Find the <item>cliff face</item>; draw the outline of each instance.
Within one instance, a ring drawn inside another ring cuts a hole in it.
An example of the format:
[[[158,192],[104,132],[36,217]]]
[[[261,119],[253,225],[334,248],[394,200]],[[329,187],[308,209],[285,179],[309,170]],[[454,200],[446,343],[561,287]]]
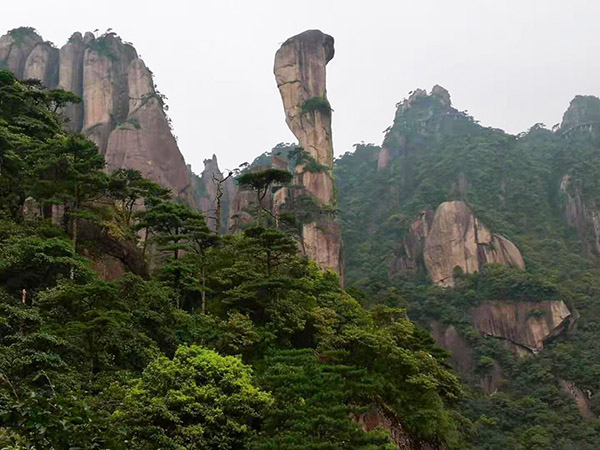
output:
[[[525,268],[524,261],[517,247],[507,239],[490,231],[471,211],[465,203],[460,201],[441,203],[435,212],[425,211],[412,223],[406,236],[396,249],[395,255],[390,264],[390,273],[414,274],[421,268],[419,265],[421,261],[430,278],[434,283],[444,286],[450,286],[454,284],[453,274],[455,267],[460,267],[464,273],[473,273],[479,271],[484,264],[489,263],[500,264],[521,269]]]
[[[69,120],[68,126],[74,131],[80,131],[96,142],[106,159],[108,169],[127,168],[139,170],[144,176],[172,190],[174,196],[193,206],[197,204],[191,185],[191,176],[170,129],[169,121],[165,113],[162,98],[155,88],[151,72],[139,58],[133,46],[123,42],[115,33],[107,33],[97,39],[92,33],[74,33],[66,44],[59,50],[46,42],[32,29],[22,28],[10,32],[0,39],[0,66],[12,71],[20,78],[37,78],[48,88],[60,88],[71,91],[81,97],[83,103],[67,107],[64,113]]]
[[[59,54],[58,50],[47,43],[42,43],[35,46],[25,61],[25,65],[23,71],[23,79],[38,79],[46,86],[55,86],[58,81],[58,68]]]
[[[459,267],[466,273],[473,273],[480,270],[485,263],[496,263],[524,269],[524,262],[519,251],[514,244],[502,236],[491,233],[473,214],[465,203],[458,201],[442,203],[437,209],[431,227],[427,236],[424,251],[424,261],[431,279],[434,283],[446,286],[454,285],[453,273],[454,267]]]
[[[326,87],[326,65],[334,56],[333,38],[317,30],[310,30],[286,40],[275,55],[274,71],[277,84],[282,98],[287,124],[298,140],[299,144],[307,154],[310,161],[318,169],[310,168],[307,162],[297,164],[294,171],[294,185],[301,187],[299,192],[289,193],[297,197],[305,195],[312,198],[321,211],[313,220],[303,224],[303,237],[305,253],[324,269],[331,269],[343,276],[341,230],[332,212],[336,202],[334,191],[332,172],[333,162],[333,150],[331,126],[331,109],[327,100]]]
[[[587,198],[583,190],[580,180],[573,180],[571,174],[567,173],[562,177],[560,187],[560,192],[563,202],[563,211],[566,222],[576,230],[585,250],[589,253],[593,252],[600,255],[600,204],[592,198]]]
[[[31,29],[25,28],[18,28],[1,37],[0,38],[0,68],[4,68],[10,71],[19,78],[23,78],[24,71],[26,62],[28,57],[37,45],[44,45],[43,41],[41,37]]]
[[[562,332],[572,319],[572,314],[563,301],[543,301],[539,302],[487,302],[470,309],[471,325],[483,335],[503,340],[506,348],[521,358],[536,354],[542,350],[546,341]],[[450,352],[453,368],[459,373],[472,376],[476,373],[474,370],[477,364],[474,350],[453,325],[444,325],[434,320],[430,325],[433,337],[441,346]],[[479,373],[480,385],[484,392],[491,395],[498,390],[506,380],[501,367],[497,360],[492,360],[488,369],[483,373]],[[579,391],[572,389],[568,392],[575,398],[582,414],[587,413],[583,409],[585,405]]]
[[[563,214],[567,224],[575,229],[586,253],[600,254],[600,193],[596,187],[597,169],[597,158],[592,155],[580,155],[586,160],[584,164],[569,161],[571,166],[563,176],[560,181],[559,191],[563,209]],[[590,147],[597,146],[600,141],[600,99],[593,96],[576,96],[571,102],[563,117],[559,130],[569,143],[573,141],[586,141]],[[568,145],[567,152],[572,153],[571,145]]]
[[[563,301],[543,301],[541,302],[497,303],[486,303],[471,310],[472,322],[477,329],[484,334],[495,337],[504,339],[517,346],[531,352],[536,353],[543,349],[544,341],[560,332],[566,324],[571,313]]]
[[[59,68],[58,87],[65,90],[70,91],[82,98],[83,92],[83,61],[86,45],[81,34],[78,31],[71,36],[68,43],[63,46],[60,50],[59,59]],[[83,104],[69,105],[63,112],[69,120],[69,127],[74,130],[81,130],[83,126]],[[94,36],[90,33],[86,38],[90,41]]]

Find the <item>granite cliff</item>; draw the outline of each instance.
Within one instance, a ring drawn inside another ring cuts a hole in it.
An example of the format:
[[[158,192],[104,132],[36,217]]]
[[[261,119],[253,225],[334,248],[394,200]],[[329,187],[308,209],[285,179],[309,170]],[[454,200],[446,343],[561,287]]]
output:
[[[465,203],[460,201],[453,201],[440,204],[436,211],[424,211],[411,225],[405,238],[396,249],[390,268],[393,273],[414,273],[419,269],[418,262],[422,260],[428,275],[433,283],[444,286],[450,286],[454,284],[453,274],[457,267],[464,273],[476,273],[485,265],[490,263],[505,265],[521,269],[526,268],[523,259],[517,247],[503,236],[493,233],[476,217]]]
[[[164,97],[156,90],[151,72],[140,58],[132,45],[123,41],[114,33],[108,32],[98,38],[88,31],[84,36],[77,31],[60,50],[44,40],[31,28],[21,28],[10,31],[0,38],[0,66],[12,71],[19,78],[38,78],[47,88],[60,88],[71,91],[82,99],[82,103],[70,106],[63,112],[69,120],[68,126],[75,131],[80,131],[96,143],[104,155],[109,169],[128,168],[139,170],[143,175],[172,190],[173,195],[193,206],[197,204],[191,185],[191,176],[171,131],[169,120],[165,112]]]
[[[575,229],[584,246],[584,250],[588,253],[600,254],[600,193],[596,185],[598,162],[592,155],[586,154],[579,158],[573,158],[577,155],[568,155],[565,159],[567,164],[565,173],[561,173],[560,185],[559,189],[564,218],[569,225]],[[557,131],[570,143],[584,143],[592,148],[600,142],[600,99],[592,96],[576,96],[571,102],[563,117],[561,124]]]

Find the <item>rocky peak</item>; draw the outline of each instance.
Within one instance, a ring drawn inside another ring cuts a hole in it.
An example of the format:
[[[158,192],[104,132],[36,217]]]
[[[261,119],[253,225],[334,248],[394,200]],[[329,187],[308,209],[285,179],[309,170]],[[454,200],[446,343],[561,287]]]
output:
[[[206,159],[203,160],[204,168],[202,175],[209,174],[216,174],[218,173],[221,177],[222,176],[221,172],[218,166],[217,156],[213,153],[212,158]]]
[[[82,98],[82,103],[68,106],[63,112],[70,121],[68,126],[74,131],[82,132],[95,142],[104,154],[109,168],[130,168],[138,170],[145,176],[172,190],[174,195],[184,200],[193,207],[196,203],[191,185],[191,176],[171,131],[169,121],[164,111],[163,98],[156,92],[151,72],[139,57],[134,47],[112,32],[108,32],[97,38],[90,32],[85,33],[75,32],[59,51],[40,37],[32,28],[18,28],[0,38],[0,67],[13,71],[20,78],[38,78],[49,88],[59,87],[73,92]]]
[[[429,94],[423,89],[417,89],[410,92],[408,98],[398,103],[395,116],[394,123],[386,132],[378,162],[378,169],[386,168],[392,160],[399,156],[407,154],[410,150],[423,145],[424,141],[429,137],[439,135],[452,134],[454,128],[460,128],[453,125],[454,120],[469,119],[467,115],[453,108],[449,92],[439,85],[434,85]]]
[[[12,30],[0,38],[0,68],[4,68],[12,72],[17,78],[23,78],[23,73],[26,61],[29,55],[38,44],[42,44],[43,40],[33,28],[25,27],[21,27]]]
[[[409,97],[397,104],[397,109],[396,116],[402,115],[411,109],[416,110],[422,110],[430,115],[451,109],[451,101],[449,92],[446,89],[439,85],[434,85],[429,95],[426,90],[418,88],[409,93]]]
[[[578,129],[585,129],[600,125],[600,99],[594,96],[585,96],[577,95],[571,102],[563,117],[560,127],[561,133],[569,133]]]
[[[443,107],[450,107],[451,105],[451,100],[449,92],[444,88],[438,84],[434,85],[431,91],[431,96],[437,97],[440,101]]]

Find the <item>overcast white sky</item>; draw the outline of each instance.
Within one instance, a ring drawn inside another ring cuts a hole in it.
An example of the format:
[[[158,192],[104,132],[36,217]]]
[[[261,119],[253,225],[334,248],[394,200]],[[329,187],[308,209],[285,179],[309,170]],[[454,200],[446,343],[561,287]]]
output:
[[[216,1],[192,0],[30,0],[26,2],[2,2],[0,32],[20,26],[34,26],[44,38],[61,47],[73,31],[113,28],[124,40],[132,42],[154,74],[160,90],[168,96],[171,114],[182,153],[197,173],[203,169],[203,159],[217,153],[221,168],[232,168],[272,148],[278,142],[295,140],[285,124],[282,105],[272,72],[274,53],[285,39],[307,29],[317,28],[335,37],[336,56],[328,65],[328,96],[335,111],[333,126],[334,147],[337,155],[353,149],[352,144],[363,141],[381,144],[383,131],[392,123],[396,103],[417,87],[430,89],[436,82],[449,90],[455,106],[470,113],[483,124],[517,133],[540,121],[551,126],[559,121],[570,100],[577,94],[600,95],[600,1],[570,0],[409,0],[222,0]]]

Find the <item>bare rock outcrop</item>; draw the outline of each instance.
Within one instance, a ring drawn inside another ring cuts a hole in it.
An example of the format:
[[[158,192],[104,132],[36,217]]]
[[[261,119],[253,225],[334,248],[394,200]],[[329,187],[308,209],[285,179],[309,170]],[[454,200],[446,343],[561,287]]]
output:
[[[540,302],[520,302],[516,303],[502,302],[493,302],[485,303],[471,310],[471,316],[474,326],[482,333],[486,335],[504,339],[523,349],[536,353],[543,349],[544,343],[547,339],[560,333],[567,324],[571,316],[571,312],[563,301],[544,301]]]
[[[331,269],[343,276],[341,230],[332,213],[335,203],[332,169],[333,165],[333,150],[331,124],[331,109],[327,100],[326,83],[326,65],[334,57],[334,38],[317,30],[309,30],[286,40],[276,53],[274,67],[275,78],[282,98],[287,124],[316,168],[309,169],[307,162],[297,164],[294,171],[294,185],[300,186],[306,195],[310,196],[323,211],[313,222],[303,224],[303,247],[309,257],[313,259],[324,269]]]
[[[68,125],[73,131],[80,131],[96,143],[105,156],[109,168],[129,168],[139,170],[144,176],[172,190],[173,194],[192,206],[197,204],[191,184],[192,177],[179,150],[164,109],[163,98],[156,92],[151,72],[139,58],[133,46],[123,41],[114,33],[108,32],[97,38],[89,31],[83,36],[78,32],[74,33],[69,40],[59,51],[40,37],[33,29],[19,28],[0,38],[0,67],[9,69],[19,78],[36,78],[49,88],[58,87],[73,92],[82,99],[82,103],[68,106],[63,112],[70,121]]]
[[[352,415],[352,419],[358,423],[364,432],[369,432],[378,428],[385,430],[389,433],[390,440],[397,450],[443,450],[443,447],[436,445],[417,439],[407,432],[398,419],[389,414],[385,414],[381,409],[374,407],[373,409],[364,413]]]
[[[58,87],[65,90],[70,91],[82,98],[83,91],[83,62],[85,49],[85,45],[81,33],[77,32],[70,37],[69,42],[60,49],[59,58],[59,64]],[[73,104],[66,107],[64,113],[69,119],[69,127],[73,130],[81,130],[83,126],[83,104]]]
[[[521,255],[517,247],[507,239],[491,232],[475,217],[469,208],[463,201],[443,202],[436,210],[426,241],[423,255],[426,268],[432,281],[443,286],[450,286],[454,285],[453,272],[455,267],[459,267],[466,273],[478,272],[485,263],[494,263],[524,269],[525,265]]]
[[[523,269],[525,265],[519,250],[512,242],[500,235],[492,233],[479,219],[475,217],[469,207],[463,201],[453,201],[440,204],[435,212],[429,210],[423,211],[411,224],[403,240],[398,243],[388,268],[390,277],[398,275],[413,275],[420,271],[426,271],[433,282],[443,286],[452,286],[454,282],[454,271],[457,266],[465,273],[478,272],[485,263],[493,263]]]
[[[49,88],[54,88],[58,82],[58,69],[59,53],[57,49],[47,43],[41,43],[34,48],[26,59],[23,74],[23,79],[39,79],[43,85]]]
[[[572,397],[582,417],[590,419],[596,417],[591,408],[590,401],[592,397],[590,390],[585,393],[577,387],[575,383],[565,380],[561,379],[559,382],[561,387],[565,393]]]
[[[571,174],[567,173],[562,177],[560,185],[560,191],[563,207],[563,211],[566,222],[576,230],[580,240],[586,253],[593,253],[600,254],[600,204],[593,199],[587,199],[583,192],[581,182],[577,180],[573,180]]]
[[[0,67],[5,68],[10,71],[18,78],[23,78],[23,74],[27,58],[37,45],[43,43],[43,40],[32,28],[22,27],[10,31],[5,35],[0,38]]]

